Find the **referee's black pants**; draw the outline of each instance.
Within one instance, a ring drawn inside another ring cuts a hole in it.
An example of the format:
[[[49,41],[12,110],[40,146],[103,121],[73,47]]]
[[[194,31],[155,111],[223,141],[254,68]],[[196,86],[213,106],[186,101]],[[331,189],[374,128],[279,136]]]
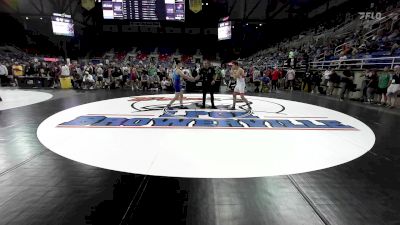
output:
[[[203,88],[203,107],[205,107],[206,99],[207,92],[208,93],[210,93],[211,99],[211,103],[213,108],[215,106],[214,101],[214,93],[215,91],[213,86],[211,85],[205,85]]]

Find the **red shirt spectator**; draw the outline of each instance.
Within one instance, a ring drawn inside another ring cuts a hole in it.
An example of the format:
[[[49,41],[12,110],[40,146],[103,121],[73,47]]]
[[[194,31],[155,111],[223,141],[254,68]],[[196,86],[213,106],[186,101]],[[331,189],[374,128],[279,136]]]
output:
[[[281,76],[281,71],[278,70],[280,69],[275,69],[272,73],[272,80],[274,81],[278,80]]]
[[[267,75],[270,79],[272,78],[272,74],[273,70],[269,69],[268,68]]]

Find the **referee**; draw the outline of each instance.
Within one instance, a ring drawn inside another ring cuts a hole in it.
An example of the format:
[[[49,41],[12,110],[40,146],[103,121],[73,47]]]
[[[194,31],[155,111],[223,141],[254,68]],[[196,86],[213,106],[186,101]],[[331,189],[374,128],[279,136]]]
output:
[[[211,101],[212,109],[216,109],[214,102],[214,93],[215,89],[214,87],[216,79],[216,75],[215,70],[212,66],[211,68],[210,62],[208,60],[204,60],[203,62],[203,66],[200,71],[200,75],[202,76],[203,99],[203,103],[201,108],[205,109],[206,105],[206,97],[207,93],[210,93],[211,97]]]

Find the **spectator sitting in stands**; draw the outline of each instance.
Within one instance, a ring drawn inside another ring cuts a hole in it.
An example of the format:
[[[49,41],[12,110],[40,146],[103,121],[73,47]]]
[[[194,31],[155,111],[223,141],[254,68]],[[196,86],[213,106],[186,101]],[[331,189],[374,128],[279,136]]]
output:
[[[358,48],[359,53],[365,53],[367,50],[367,45],[364,41]]]
[[[95,81],[93,77],[89,72],[90,71],[85,71],[83,78],[83,89],[88,89],[88,86],[90,90],[94,89]]]
[[[173,87],[173,83],[172,78],[169,78],[168,76],[167,81],[168,81],[167,86],[167,91],[174,91]]]
[[[112,81],[111,86],[114,86],[116,88],[120,87],[121,84],[123,80],[123,73],[121,68],[116,66],[115,65],[112,73]]]
[[[45,78],[49,79],[48,74],[48,69],[45,63],[43,63],[39,65],[37,69],[38,73],[39,76]]]
[[[400,41],[396,42],[392,45],[391,50],[391,55],[394,55],[395,53],[399,48],[399,42]]]
[[[127,83],[128,80],[130,75],[130,69],[128,65],[124,65],[121,69],[122,71],[122,75],[123,73],[122,78],[120,84],[121,88],[124,88]]]
[[[170,83],[165,76],[164,78],[163,76],[163,80],[161,82],[161,86],[162,90],[167,90],[167,87],[172,85]]]
[[[151,82],[151,89],[153,89],[157,91],[159,90],[160,86],[160,79],[158,75],[156,74],[150,77],[151,79],[150,78]]]
[[[32,63],[30,63],[29,66],[26,67],[26,72],[25,72],[27,76],[35,76],[39,73],[38,72],[36,69],[34,64]]]
[[[348,44],[344,45],[342,53],[343,55],[347,55],[351,53],[352,47],[350,43],[346,43]]]
[[[265,74],[261,77],[261,83],[262,85],[261,92],[267,92],[268,90],[271,91],[270,85],[271,81],[270,78],[269,78],[267,73],[263,73]]]
[[[81,89],[82,87],[82,71],[79,66],[74,69],[72,74],[73,78],[73,87],[76,89]]]
[[[149,88],[149,76],[147,75],[147,71],[143,71],[143,73],[141,77],[141,80],[140,80],[143,91],[148,90]]]
[[[347,57],[344,53],[343,51],[340,55],[341,55],[339,59],[338,70],[342,65],[343,63],[344,65],[343,61],[348,59],[347,58]]]
[[[394,29],[392,33],[387,37],[388,40],[392,40],[398,37],[399,35],[399,29],[397,28],[395,29]]]
[[[65,64],[61,66],[61,75],[62,77],[66,77],[70,76],[70,69],[68,65],[66,64]]]
[[[358,53],[359,53],[358,49],[354,47],[352,49],[351,55],[352,53],[352,58],[356,58]]]

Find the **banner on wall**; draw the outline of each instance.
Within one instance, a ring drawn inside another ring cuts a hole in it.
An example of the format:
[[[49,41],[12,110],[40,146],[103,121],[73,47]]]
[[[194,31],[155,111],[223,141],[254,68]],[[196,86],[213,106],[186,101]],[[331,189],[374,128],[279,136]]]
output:
[[[95,6],[95,0],[82,0],[82,7],[87,10],[89,11],[90,10],[94,8]]]
[[[194,12],[195,13],[197,13],[201,11],[202,9],[202,0],[189,0],[189,6],[190,10]]]

